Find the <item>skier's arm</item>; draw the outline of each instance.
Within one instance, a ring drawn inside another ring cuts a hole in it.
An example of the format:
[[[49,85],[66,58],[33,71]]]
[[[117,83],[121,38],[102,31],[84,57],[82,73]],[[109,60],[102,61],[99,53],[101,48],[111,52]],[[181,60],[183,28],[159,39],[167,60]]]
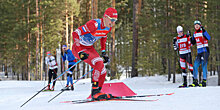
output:
[[[177,42],[177,38],[175,36],[173,39],[173,47],[175,51],[178,49]]]
[[[45,61],[46,66],[48,64],[47,60],[48,60],[46,56]]]
[[[211,37],[210,36],[204,28],[205,27],[201,26],[201,30],[203,31],[203,37],[205,37],[205,39],[210,40]]]
[[[194,33],[193,35],[190,39],[192,45],[195,45],[196,43],[196,41],[194,37]]]
[[[106,47],[107,36],[105,37],[100,39],[101,49],[101,51],[105,51]]]
[[[96,31],[98,27],[98,23],[94,20],[89,20],[91,21],[88,21],[85,25],[81,26],[72,33],[73,38],[78,38],[79,40],[79,36],[84,35],[90,33],[92,33]]]
[[[208,34],[206,30],[204,33],[203,31],[203,36],[208,40],[212,39],[211,38],[209,34]]]

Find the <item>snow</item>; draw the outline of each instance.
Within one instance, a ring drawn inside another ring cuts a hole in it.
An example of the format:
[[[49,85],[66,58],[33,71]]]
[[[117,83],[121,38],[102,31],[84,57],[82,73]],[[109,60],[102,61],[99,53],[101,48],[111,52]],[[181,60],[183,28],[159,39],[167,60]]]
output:
[[[71,109],[78,110],[208,110],[219,110],[220,100],[220,86],[217,86],[217,76],[209,76],[208,83],[208,87],[184,88],[177,88],[181,83],[181,76],[177,74],[177,83],[172,83],[172,81],[167,81],[167,76],[138,77],[134,78],[129,78],[121,80],[116,80],[106,81],[106,83],[123,82],[135,92],[139,95],[148,94],[152,94],[169,93],[174,92],[175,94],[168,96],[155,97],[139,98],[137,99],[160,99],[155,102],[123,102],[113,101],[99,102],[80,104],[73,104],[59,103],[62,101],[66,101],[84,99],[88,97],[90,93],[91,87],[90,79],[83,79],[76,83],[74,91],[67,91],[62,94],[49,103],[47,101],[60,92],[59,90],[65,85],[66,81],[56,81],[56,87],[54,92],[43,92],[39,94],[29,102],[21,108],[20,107],[22,104],[44,87],[47,83],[47,81],[0,81],[0,109],[3,110],[73,110]]]

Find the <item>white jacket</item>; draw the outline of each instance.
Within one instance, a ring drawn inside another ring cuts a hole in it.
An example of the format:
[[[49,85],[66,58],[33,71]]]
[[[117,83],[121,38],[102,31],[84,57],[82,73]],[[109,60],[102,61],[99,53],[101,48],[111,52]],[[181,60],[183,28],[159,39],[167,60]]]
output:
[[[49,69],[53,69],[58,68],[56,61],[54,56],[48,57],[48,55],[45,59],[45,64],[48,65],[49,65]]]

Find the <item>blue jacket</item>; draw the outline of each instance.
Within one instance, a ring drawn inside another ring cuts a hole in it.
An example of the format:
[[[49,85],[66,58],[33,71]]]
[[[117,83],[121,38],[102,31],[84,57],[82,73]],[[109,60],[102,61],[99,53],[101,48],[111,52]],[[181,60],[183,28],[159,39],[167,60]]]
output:
[[[69,49],[68,48],[67,52],[68,53],[64,52],[64,56],[62,56],[63,61],[67,60],[69,63],[69,65],[74,65],[76,61],[76,60],[73,54],[72,55],[72,51]]]

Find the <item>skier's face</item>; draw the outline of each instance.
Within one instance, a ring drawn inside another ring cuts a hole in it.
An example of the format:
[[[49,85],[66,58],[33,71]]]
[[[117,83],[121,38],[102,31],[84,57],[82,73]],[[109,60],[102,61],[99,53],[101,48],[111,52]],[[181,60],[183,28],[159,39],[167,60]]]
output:
[[[200,29],[200,25],[199,24],[195,24],[194,27],[196,30]]]
[[[64,52],[65,51],[68,49],[65,47],[62,48]]]
[[[183,36],[183,31],[179,31],[181,32],[178,32],[178,35]]]
[[[48,57],[52,56],[50,55],[52,54],[47,54]]]
[[[117,18],[112,18],[108,16],[105,16],[104,19],[104,23],[105,27],[109,27],[109,28],[113,26],[113,23],[114,25],[117,20]]]

